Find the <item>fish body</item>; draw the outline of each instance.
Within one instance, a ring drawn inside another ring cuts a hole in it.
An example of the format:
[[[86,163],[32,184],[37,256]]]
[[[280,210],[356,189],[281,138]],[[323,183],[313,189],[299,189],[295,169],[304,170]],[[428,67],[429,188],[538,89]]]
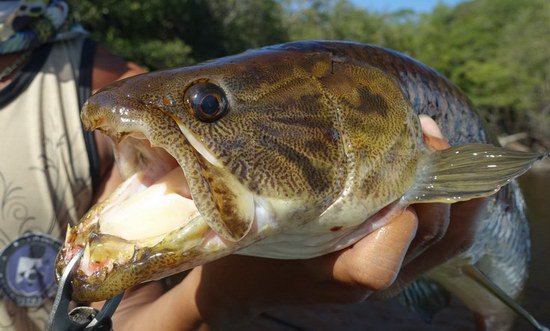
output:
[[[291,43],[263,48],[193,66],[140,75],[114,84],[91,97],[81,113],[85,128],[103,130],[118,143],[118,161],[127,179],[110,197],[90,210],[78,225],[68,230],[66,242],[58,258],[58,273],[76,252],[84,248],[85,252],[73,282],[73,298],[83,301],[95,301],[111,297],[137,283],[170,275],[233,253],[287,259],[315,257],[347,247],[374,230],[386,224],[394,214],[414,202],[454,202],[492,194],[529,168],[541,155],[508,151],[486,144],[491,142],[479,117],[466,97],[443,76],[407,56],[379,47],[353,43],[312,41]],[[494,315],[503,309],[501,304],[488,300],[490,309],[470,298],[484,290],[463,291],[469,284],[457,285],[462,278],[461,266],[482,263],[482,269],[515,298],[525,282],[529,240],[521,195],[513,184],[490,198],[489,212],[497,211],[477,230],[472,248],[427,275],[455,292],[470,293],[462,297],[474,310]],[[445,152],[431,152],[424,144],[418,114],[427,114],[437,122],[453,147]],[[496,242],[504,237],[512,240],[508,246]],[[519,208],[503,210],[504,205]]]

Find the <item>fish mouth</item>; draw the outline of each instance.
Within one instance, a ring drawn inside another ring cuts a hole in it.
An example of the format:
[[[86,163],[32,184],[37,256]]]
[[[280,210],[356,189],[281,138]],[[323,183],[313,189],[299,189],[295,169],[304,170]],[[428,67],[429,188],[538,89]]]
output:
[[[239,243],[225,239],[212,229],[203,214],[209,213],[193,199],[194,195],[204,201],[205,189],[196,183],[202,182],[208,184],[204,177],[204,172],[215,159],[194,142],[190,143],[171,117],[159,111],[140,115],[140,121],[128,121],[128,117],[109,117],[113,110],[88,102],[81,114],[86,129],[100,129],[113,139],[116,145],[116,160],[125,181],[106,199],[93,207],[81,220],[79,224],[68,229],[65,242],[56,260],[56,271],[59,278],[68,263],[81,249],[85,251],[72,281],[73,289],[73,299],[80,302],[100,301],[114,296],[128,288],[139,283],[168,276],[232,253],[240,247]],[[162,129],[151,123],[163,123]]]
[[[125,180],[114,193],[110,196],[108,205],[99,212],[97,216],[99,229],[102,234],[114,236],[132,242],[136,242],[139,246],[148,247],[153,246],[161,241],[166,234],[184,226],[201,215],[193,202],[189,186],[182,169],[174,158],[163,149],[158,147],[153,147],[142,133],[131,133],[123,138],[117,146],[117,162],[120,174]]]

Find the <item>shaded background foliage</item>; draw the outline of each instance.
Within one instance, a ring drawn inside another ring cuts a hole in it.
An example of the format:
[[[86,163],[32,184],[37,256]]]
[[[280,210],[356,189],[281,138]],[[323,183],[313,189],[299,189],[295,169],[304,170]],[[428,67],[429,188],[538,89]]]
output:
[[[76,19],[92,32],[92,36],[106,45],[115,52],[152,70],[191,64],[265,45],[304,39],[341,39],[376,44],[395,49],[412,56],[440,71],[469,95],[493,128],[501,135],[524,131],[530,137],[522,142],[536,148],[550,148],[550,0],[479,0],[465,1],[451,8],[441,3],[428,13],[418,13],[407,10],[379,13],[360,8],[347,0],[154,0],[150,1],[120,0],[73,0],[72,4]]]

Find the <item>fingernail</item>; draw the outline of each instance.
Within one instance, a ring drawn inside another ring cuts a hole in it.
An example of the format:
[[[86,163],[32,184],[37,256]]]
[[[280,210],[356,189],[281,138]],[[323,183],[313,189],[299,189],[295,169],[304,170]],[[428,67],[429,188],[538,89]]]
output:
[[[423,133],[426,135],[442,139],[445,139],[439,127],[435,121],[430,117],[426,115],[423,114],[418,116],[420,120]]]

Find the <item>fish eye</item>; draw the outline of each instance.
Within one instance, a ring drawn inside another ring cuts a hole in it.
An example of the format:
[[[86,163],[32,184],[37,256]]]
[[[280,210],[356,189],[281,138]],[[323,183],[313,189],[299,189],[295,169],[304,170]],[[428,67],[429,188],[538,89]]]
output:
[[[186,92],[186,99],[193,111],[196,118],[204,122],[212,122],[217,120],[224,116],[228,109],[228,104],[226,96],[223,90],[217,85],[210,83],[197,83],[188,88]]]

